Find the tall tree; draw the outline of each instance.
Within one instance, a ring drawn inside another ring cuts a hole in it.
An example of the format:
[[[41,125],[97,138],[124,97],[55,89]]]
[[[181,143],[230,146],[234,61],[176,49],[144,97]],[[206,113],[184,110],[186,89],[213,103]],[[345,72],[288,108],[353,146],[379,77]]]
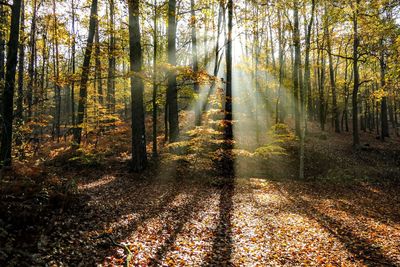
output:
[[[53,126],[53,130],[58,141],[59,141],[60,135],[61,113],[61,97],[60,74],[60,67],[59,60],[60,62],[59,53],[59,47],[58,24],[58,19],[56,11],[56,0],[53,0],[53,17],[54,21],[53,30],[53,62],[54,84],[54,90],[55,90],[54,94],[55,110]]]
[[[352,105],[352,113],[353,119],[352,117],[353,135],[353,146],[357,148],[360,144],[359,130],[358,125],[358,95],[360,83],[359,70],[358,63],[359,59],[359,55],[358,51],[359,47],[358,21],[360,0],[355,0],[355,3],[352,2],[353,14],[352,13],[353,35],[353,59],[352,57],[353,65],[353,82]]]
[[[307,92],[307,104],[308,108],[307,110],[308,116],[310,116],[311,118],[312,112],[312,96],[311,75],[310,59],[311,41],[311,35],[312,27],[314,22],[315,4],[315,0],[312,0],[311,7],[311,16],[309,21],[307,25],[306,26],[306,32],[305,51],[304,80],[304,90],[306,94]]]
[[[332,109],[335,131],[335,132],[339,133],[340,131],[339,118],[339,113],[337,103],[337,99],[336,86],[335,75],[333,59],[332,52],[331,36],[331,32],[329,28],[329,16],[328,10],[327,3],[325,3],[325,15],[324,28],[324,32],[326,39],[326,43],[328,55],[329,67],[330,83],[332,94]]]
[[[74,77],[76,70],[76,63],[75,59],[76,51],[76,46],[75,25],[75,7],[74,0],[72,0],[71,3],[71,17],[72,43],[71,54],[72,68],[72,72],[73,78],[71,84],[71,96],[70,94],[71,100],[71,118],[72,124],[75,128],[76,119],[75,121],[75,77]]]
[[[227,6],[228,12],[228,30],[226,50],[226,81],[225,104],[225,120],[226,124],[224,134],[225,140],[229,141],[233,139],[233,131],[232,122],[233,116],[232,111],[233,113],[232,104],[232,48],[232,44],[233,22],[233,0],[228,0]]]
[[[132,164],[131,166],[133,171],[141,171],[146,167],[147,163],[146,145],[143,98],[144,84],[140,73],[142,70],[142,64],[143,60],[142,55],[139,15],[139,0],[129,0],[129,35],[130,57],[130,67],[133,74],[131,78],[132,115]]]
[[[35,72],[36,50],[36,36],[37,4],[37,0],[33,0],[32,4],[33,6],[31,23],[30,38],[29,42],[30,56],[28,70],[29,78],[27,88],[27,104],[28,102],[27,115],[28,119],[32,119],[32,112],[34,84],[35,76],[36,78]]]
[[[157,76],[157,66],[158,44],[158,35],[157,37],[158,31],[157,29],[158,25],[158,11],[157,0],[154,0],[153,5],[154,11],[153,28],[153,78],[152,107],[152,137],[153,141],[152,152],[153,157],[157,157],[158,153],[157,130],[157,116],[158,112],[157,95],[158,91]]]
[[[387,100],[387,96],[383,96],[381,102],[381,140],[385,140],[385,137],[389,137],[389,132],[388,113]],[[380,59],[379,58],[380,64],[380,85],[383,90],[386,82],[385,79],[386,65],[385,56],[384,41],[382,37],[380,41],[381,44]]]
[[[17,93],[18,91],[17,102],[16,116],[18,123],[18,124],[22,123],[23,117],[23,111],[24,89],[24,74],[25,52],[25,46],[24,42],[25,36],[25,15],[24,0],[21,1],[20,34],[19,50],[18,61],[18,86]]]
[[[300,91],[302,86],[300,82],[300,78],[299,73],[300,75],[301,61],[300,40],[299,17],[299,5],[298,0],[293,0],[294,8],[293,10],[294,14],[293,37],[293,43],[295,55],[294,55],[293,78],[293,95],[295,118],[295,130],[298,137],[301,133],[300,124],[301,116],[301,112],[299,106],[299,97]]]
[[[97,19],[97,6],[98,0],[92,0],[90,15],[89,29],[87,42],[84,57],[82,68],[81,78],[80,83],[80,88],[77,119],[76,124],[77,124],[74,130],[74,140],[78,145],[81,143],[82,125],[84,121],[85,111],[87,103],[87,96],[88,92],[87,90],[90,68],[90,62],[93,48],[93,44],[95,32],[96,23]]]
[[[167,99],[168,110],[169,132],[169,138],[170,142],[174,142],[178,140],[179,136],[179,125],[178,102],[177,81],[176,72],[175,68],[177,63],[176,56],[176,17],[176,0],[169,0],[168,5],[168,62],[173,69],[169,71],[168,76]]]
[[[115,71],[116,64],[115,53],[115,24],[114,17],[115,9],[114,0],[109,0],[109,10],[110,14],[109,29],[109,36],[108,67],[107,90],[107,94],[108,110],[111,114],[115,113]]]
[[[19,35],[20,31],[19,27],[21,10],[21,0],[14,0],[12,6],[9,43],[7,50],[7,58],[5,80],[5,86],[3,94],[2,109],[2,114],[3,122],[1,126],[2,129],[0,153],[0,167],[5,166],[10,166],[11,164],[12,137],[13,111],[13,103],[15,84],[15,78],[17,63],[17,56],[19,44]]]
[[[6,15],[3,5],[0,4],[0,94],[2,95],[4,88],[5,68],[5,48],[6,50],[5,41],[5,33]],[[1,106],[2,100],[0,96],[0,108]],[[1,122],[1,117],[0,120]]]
[[[199,70],[198,58],[197,47],[197,39],[196,26],[197,24],[195,10],[195,1],[191,0],[191,34],[192,56],[192,67],[196,77]],[[196,126],[200,126],[201,124],[200,101],[196,101],[194,109],[195,109],[195,124]],[[194,92],[199,95],[199,87],[200,89],[199,83],[197,78],[194,82]]]

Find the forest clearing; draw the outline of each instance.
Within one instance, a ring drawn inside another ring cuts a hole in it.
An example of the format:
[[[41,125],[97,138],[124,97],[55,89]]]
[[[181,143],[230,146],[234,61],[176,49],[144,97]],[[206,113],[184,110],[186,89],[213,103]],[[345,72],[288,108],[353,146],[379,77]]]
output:
[[[0,0],[0,266],[400,266],[400,3],[396,0],[239,0],[87,0]]]

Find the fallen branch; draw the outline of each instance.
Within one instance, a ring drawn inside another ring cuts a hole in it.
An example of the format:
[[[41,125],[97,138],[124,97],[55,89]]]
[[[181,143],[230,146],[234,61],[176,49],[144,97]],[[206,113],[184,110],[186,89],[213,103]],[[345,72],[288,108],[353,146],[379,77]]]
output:
[[[125,262],[124,263],[124,267],[130,267],[130,262],[132,258],[133,255],[128,246],[117,242],[113,239],[112,235],[108,233],[104,233],[92,238],[93,240],[104,239],[105,239],[109,240],[112,245],[123,249],[126,256]]]

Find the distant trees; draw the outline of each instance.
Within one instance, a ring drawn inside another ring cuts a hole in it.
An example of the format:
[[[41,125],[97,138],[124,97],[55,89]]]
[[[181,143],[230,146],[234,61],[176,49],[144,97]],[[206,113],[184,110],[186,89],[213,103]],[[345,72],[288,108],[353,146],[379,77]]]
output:
[[[209,105],[212,112],[225,112],[218,122],[224,126],[225,137],[233,139],[233,124],[246,117],[249,138],[255,147],[261,145],[264,133],[274,124],[290,123],[302,143],[307,140],[302,134],[308,123],[316,121],[322,131],[352,131],[354,147],[360,147],[360,131],[375,132],[382,140],[398,135],[399,106],[399,25],[394,15],[400,9],[400,4],[390,0],[333,2],[308,0],[246,1],[242,2],[211,0],[169,1],[153,0],[149,2],[129,1],[128,17],[120,1],[92,2],[90,15],[82,11],[89,7],[76,0],[67,1],[69,12],[61,12],[60,0],[42,1],[13,1],[13,10],[5,0],[0,6],[0,65],[1,121],[2,157],[10,161],[12,152],[7,148],[15,142],[24,144],[33,135],[49,136],[55,140],[73,141],[77,144],[105,131],[119,127],[120,123],[132,121],[133,138],[132,143],[133,156],[132,169],[139,171],[146,166],[146,144],[152,147],[153,155],[157,156],[160,143],[158,137],[162,133],[168,143],[179,142],[183,124],[192,118],[191,125],[202,126],[207,124],[203,119]],[[15,41],[15,7],[19,4],[26,7],[19,10],[18,26],[17,53],[11,44]],[[151,138],[146,138],[146,125],[152,125]],[[188,107],[194,107],[190,112],[181,112]],[[235,110],[235,104],[247,106]],[[6,54],[6,42],[11,43]],[[95,3],[99,12],[93,10]]]

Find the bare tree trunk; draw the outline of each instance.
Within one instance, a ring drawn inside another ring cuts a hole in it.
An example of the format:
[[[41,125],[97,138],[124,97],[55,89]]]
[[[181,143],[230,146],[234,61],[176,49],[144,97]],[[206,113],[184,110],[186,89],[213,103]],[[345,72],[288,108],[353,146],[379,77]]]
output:
[[[301,85],[300,81],[299,76],[301,64],[300,43],[299,17],[298,1],[294,0],[294,16],[293,39],[293,44],[295,52],[294,58],[293,75],[293,95],[294,107],[295,123],[295,127],[296,135],[299,136],[301,135],[300,123],[301,119],[301,113],[299,105],[299,98]]]
[[[60,131],[61,109],[61,88],[59,82],[59,55],[58,32],[58,21],[56,11],[56,2],[57,1],[53,0],[53,11],[54,27],[53,32],[54,40],[53,49],[55,49],[53,56],[54,60],[54,73],[55,79],[54,83],[55,83],[54,87],[55,91],[55,111],[54,122],[55,134],[57,138],[57,141],[59,141],[60,135]]]
[[[72,75],[75,75],[76,69],[76,63],[75,59],[76,49],[75,38],[76,40],[75,31],[75,9],[74,0],[71,1],[72,16],[71,21],[72,19],[72,34],[73,32],[72,39]],[[75,118],[75,80],[74,82],[75,77],[73,77],[71,84],[71,114],[72,124],[74,128],[76,123]]]
[[[387,100],[387,96],[384,96],[381,101],[381,139],[383,142],[385,137],[389,137],[389,130],[388,115]],[[380,53],[380,85],[383,90],[385,87],[385,73],[386,69],[385,56],[385,52],[383,48],[382,49]],[[381,44],[383,47],[383,39],[381,39]]]
[[[157,2],[158,1],[154,0],[154,12],[153,29],[154,27],[153,34],[153,81],[152,104],[152,139],[153,139],[152,152],[153,157],[157,157],[158,155],[157,132],[157,115],[158,111],[157,96],[158,89],[156,72],[157,74],[157,61],[158,39],[158,35],[157,37],[158,31],[157,32],[158,22],[158,11]]]
[[[192,66],[193,70],[196,74],[196,78],[199,70],[198,58],[197,47],[197,39],[196,26],[197,24],[195,10],[195,4],[194,0],[191,0],[191,16],[192,30],[191,34],[192,48]],[[195,117],[195,125],[200,127],[201,123],[200,102],[201,101],[196,101],[194,105]],[[200,89],[199,83],[197,78],[194,83],[194,87],[193,89],[196,94],[199,94],[199,87]]]
[[[28,68],[29,80],[27,88],[27,104],[28,102],[27,116],[29,120],[32,118],[33,111],[32,111],[34,83],[35,76],[35,72],[36,50],[36,35],[37,5],[37,1],[33,0],[33,12],[31,24],[31,34],[30,41],[29,45],[31,54],[30,55],[30,59]]]
[[[328,23],[327,19],[328,15],[327,4],[325,4],[325,12],[324,33],[326,37],[326,42],[328,54],[329,65],[330,83],[332,94],[332,108],[334,125],[335,131],[336,133],[340,133],[339,116],[339,114],[337,104],[337,99],[336,86],[334,68],[333,63],[331,41],[330,32]]]
[[[115,73],[115,69],[116,61],[114,53],[115,53],[115,46],[114,13],[115,6],[114,5],[114,0],[109,0],[110,20],[110,24],[109,49],[108,70],[107,89],[108,109],[109,113],[114,114],[115,112],[115,77],[114,79]]]
[[[226,124],[224,133],[224,137],[228,142],[233,139],[233,134],[232,121],[233,117],[232,111],[233,113],[232,106],[232,42],[233,20],[233,0],[228,0],[227,6],[228,12],[228,34],[226,50],[226,81],[225,104],[225,122]]]
[[[21,124],[23,119],[23,111],[24,89],[24,74],[25,52],[25,46],[24,42],[25,36],[25,15],[24,0],[22,0],[21,3],[20,27],[20,40],[19,44],[18,67],[18,88],[17,107],[15,116],[17,120],[17,124]],[[21,140],[20,141],[18,137],[16,142],[20,144]]]
[[[6,22],[6,16],[5,11],[3,5],[0,4],[0,96],[4,95],[3,94],[5,83],[4,85],[5,73],[5,48],[6,50],[5,41],[5,29],[4,29]],[[2,97],[0,97],[0,107],[2,107]],[[0,118],[0,124],[2,121],[1,116]],[[1,130],[0,133],[1,135]]]
[[[7,53],[7,58],[5,80],[5,86],[3,94],[2,109],[2,114],[3,122],[1,125],[2,131],[0,153],[0,167],[5,166],[10,166],[12,158],[11,156],[12,146],[12,135],[13,113],[13,103],[15,84],[15,78],[17,63],[17,58],[19,38],[20,29],[19,28],[21,8],[21,0],[14,0],[12,6],[11,19],[9,43]]]
[[[144,113],[143,98],[144,84],[142,78],[136,74],[131,77],[132,114],[132,171],[142,171],[147,166],[146,141],[145,134]],[[137,74],[142,71],[142,54],[139,15],[139,0],[129,0],[129,32],[130,54],[130,64],[131,71]]]
[[[358,59],[358,49],[359,45],[358,28],[358,11],[360,0],[356,0],[355,6],[353,8],[353,65],[353,70],[354,80],[353,84],[352,107],[352,113],[353,119],[352,117],[353,127],[353,145],[355,148],[359,147],[360,143],[358,123],[358,95],[360,80],[359,76]]]
[[[103,104],[103,84],[101,74],[102,76],[102,69],[100,55],[101,50],[100,49],[99,26],[100,27],[99,19],[98,18],[96,23],[95,40],[95,74],[97,82],[97,90],[98,98],[97,96],[98,104],[98,109],[101,109]]]
[[[174,142],[178,140],[179,134],[178,101],[177,85],[176,76],[176,70],[174,69],[168,73],[168,79],[167,96],[168,108],[169,116],[168,114],[169,124],[169,138],[170,142]],[[168,63],[175,69],[177,62],[176,61],[176,0],[169,0],[168,5]]]
[[[97,16],[97,0],[92,0],[90,16],[90,20],[87,44],[84,55],[84,59],[82,67],[80,86],[79,100],[78,107],[77,125],[74,131],[74,141],[79,145],[81,142],[82,128],[82,124],[84,121],[84,117],[86,108],[87,100],[87,85],[89,76],[90,68],[90,63],[93,46]]]

